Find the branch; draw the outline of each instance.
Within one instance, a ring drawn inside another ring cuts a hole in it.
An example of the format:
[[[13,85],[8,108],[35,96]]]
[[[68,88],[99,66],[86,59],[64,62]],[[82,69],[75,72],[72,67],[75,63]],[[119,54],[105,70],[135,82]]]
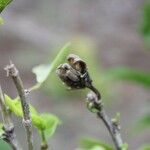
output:
[[[27,101],[27,93],[25,92],[28,92],[24,90],[23,84],[21,79],[19,75],[19,72],[15,66],[11,61],[10,64],[8,66],[7,65],[5,69],[7,72],[7,76],[11,76],[13,80],[19,95],[21,102],[23,113],[23,123],[26,130],[27,137],[28,149],[29,150],[33,150],[33,146],[32,133],[32,123],[30,115],[29,105]]]
[[[5,99],[0,85],[0,104],[2,116],[3,122],[4,128],[3,126],[4,133],[3,133],[1,138],[10,145],[13,150],[21,150],[21,149],[18,144],[18,141],[16,140],[16,136],[14,132],[14,126],[10,116],[10,113],[7,108],[5,103]]]
[[[102,102],[98,97],[99,97],[100,93],[95,93],[95,89],[94,91],[92,90],[94,92],[92,92],[87,95],[87,99],[88,107],[92,112],[92,110],[96,111],[96,113],[99,119],[101,119],[108,130],[111,136],[117,150],[121,150],[123,145],[123,142],[121,137],[120,128],[118,121],[114,122],[110,120],[110,119],[107,115],[104,109]],[[98,91],[97,89],[96,91]]]
[[[109,132],[110,133],[114,143],[117,150],[121,150],[123,145],[122,139],[121,137],[120,130],[119,126],[118,121],[114,121],[116,122],[110,120],[105,111],[102,104],[100,92],[93,86],[92,81],[88,72],[87,66],[85,62],[78,56],[73,54],[70,54],[67,59],[68,61],[68,63],[61,64],[57,69],[56,72],[58,76],[62,81],[63,82],[72,89],[79,89],[88,88],[93,92],[87,95],[87,105],[90,111],[95,112],[96,112],[97,116],[103,121]]]

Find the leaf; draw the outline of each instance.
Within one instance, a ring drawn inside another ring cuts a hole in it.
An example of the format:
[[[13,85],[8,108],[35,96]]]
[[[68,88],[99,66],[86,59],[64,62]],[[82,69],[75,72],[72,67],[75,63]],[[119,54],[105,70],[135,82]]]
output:
[[[148,88],[150,88],[150,73],[148,72],[144,72],[140,70],[130,69],[132,68],[127,68],[121,67],[123,68],[118,68],[110,69],[107,71],[106,71],[105,75],[107,76],[109,80],[122,80],[135,82],[144,86]]]
[[[35,72],[37,82],[38,82],[35,86],[31,88],[31,90],[39,88],[43,83],[47,81],[47,80],[51,75],[51,74],[58,66],[59,65],[63,62],[64,62],[66,58],[69,53],[70,49],[70,43],[67,43],[60,51],[54,60],[51,64],[44,65],[40,65],[33,68],[32,71],[34,74]]]
[[[4,130],[3,129],[3,125],[4,124],[0,123],[0,149],[5,150],[10,150],[11,149],[8,144],[9,143],[7,143],[2,140],[3,138]]]
[[[94,147],[89,150],[107,150],[103,147],[99,146],[94,146]]]
[[[150,14],[150,1],[149,0],[145,1],[145,2],[142,9],[141,13],[142,15],[140,16],[142,16],[140,25],[139,30],[141,35],[145,41],[145,43],[149,48],[150,46],[150,20],[149,22]]]
[[[44,129],[45,134],[46,132],[47,137],[51,137],[54,133],[56,129],[58,124],[60,124],[60,120],[55,115],[51,114],[39,114],[36,110],[32,105],[29,105],[31,118],[32,120],[33,125],[40,131],[42,130],[43,131]],[[20,100],[19,99],[19,98],[14,99],[14,100],[9,97],[10,96],[5,95],[5,100],[6,104],[11,112],[15,114],[15,115],[19,117],[23,117],[22,109]]]
[[[0,149],[3,150],[12,150],[12,149],[9,145],[9,144],[2,140],[0,140]]]
[[[10,97],[5,94],[5,101],[7,106],[9,107],[10,111],[11,111],[17,116],[22,117],[23,115],[22,111],[21,102],[19,99],[19,98],[14,99],[14,100],[10,98]],[[33,114],[37,115],[37,111],[35,109],[32,105],[29,105],[31,114]]]
[[[51,114],[41,114],[40,116],[45,122],[45,128],[44,132],[46,136],[47,139],[53,135],[54,134],[57,127],[61,122],[60,121],[57,117]]]
[[[51,67],[51,65],[40,65],[38,66],[33,68],[32,72],[36,74],[36,79],[38,83],[41,83],[45,81],[49,74]]]
[[[44,120],[40,117],[40,114],[34,115],[36,114],[31,114],[32,124],[40,131],[41,130],[45,130],[46,129],[46,125]]]
[[[138,150],[150,150],[150,144],[148,144],[143,146]]]
[[[122,146],[121,150],[128,150],[128,144],[126,143],[125,142]]]
[[[101,147],[105,150],[113,150],[112,146],[101,141],[92,139],[90,138],[85,138],[81,140],[81,147],[85,148],[83,149],[92,150],[90,149],[94,150],[92,148],[96,146],[100,146]]]
[[[6,6],[12,2],[12,0],[0,0],[0,13],[3,11]]]

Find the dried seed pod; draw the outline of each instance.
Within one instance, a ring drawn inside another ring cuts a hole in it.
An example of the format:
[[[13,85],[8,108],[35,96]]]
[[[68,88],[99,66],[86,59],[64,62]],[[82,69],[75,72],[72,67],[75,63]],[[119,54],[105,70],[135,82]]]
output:
[[[79,79],[78,78],[78,74],[76,72],[69,64],[65,63],[66,64],[62,64],[58,67],[56,72],[59,77],[63,80],[66,80],[64,79],[69,78],[74,81],[78,81]]]
[[[87,70],[86,64],[82,59],[81,60],[79,56],[72,54],[70,54],[67,59],[69,64],[66,63],[62,64],[58,67],[56,72],[59,77],[63,82],[64,83],[68,86],[73,89],[79,89],[87,87],[87,88],[91,88],[92,86],[92,81]]]
[[[86,72],[87,69],[86,64],[79,56],[72,54],[70,54],[67,59],[69,63],[74,69],[78,71],[82,74]]]
[[[76,58],[80,58],[76,55],[74,54],[69,54],[67,58],[68,61],[71,66],[73,65]]]
[[[62,64],[57,68],[56,73],[63,82],[68,86],[73,89],[80,89],[86,87],[84,86],[86,85],[82,84],[80,76],[80,73],[70,66],[69,64],[65,63],[66,64]]]

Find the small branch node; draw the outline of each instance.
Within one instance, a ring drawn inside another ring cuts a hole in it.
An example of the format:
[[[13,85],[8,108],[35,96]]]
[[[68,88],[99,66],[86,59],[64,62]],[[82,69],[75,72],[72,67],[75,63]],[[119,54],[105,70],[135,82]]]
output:
[[[10,76],[16,77],[18,74],[19,73],[14,64],[12,62],[3,69],[6,70],[6,75],[7,77]]]
[[[6,106],[5,102],[5,98],[3,92],[1,88],[1,85],[0,88],[0,103],[1,111],[3,122],[3,131],[4,131],[1,136],[0,138],[7,142],[12,148],[14,150],[21,150],[21,149],[18,145],[18,141],[16,140],[16,136],[14,132],[14,127],[13,123],[11,119],[10,113],[7,106]]]
[[[26,96],[28,96],[30,93],[31,92],[27,89],[24,90]]]
[[[30,120],[32,119],[26,119],[28,120],[22,119],[22,122],[25,127],[30,126],[31,126],[32,121]]]

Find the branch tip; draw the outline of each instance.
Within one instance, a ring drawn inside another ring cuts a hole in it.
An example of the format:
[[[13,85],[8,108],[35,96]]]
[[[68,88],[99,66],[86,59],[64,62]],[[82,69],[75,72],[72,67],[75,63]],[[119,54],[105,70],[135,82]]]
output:
[[[27,96],[29,93],[29,91],[24,89],[22,80],[21,79],[19,75],[19,71],[18,70],[12,62],[10,59],[10,64],[5,67],[6,73],[7,71],[7,76],[10,76],[12,79],[16,87],[18,94],[20,98],[23,114],[23,123],[26,130],[27,136],[28,150],[33,150],[32,132],[32,123],[30,115],[29,105],[27,100]]]
[[[67,57],[68,63],[63,64],[58,67],[56,72],[60,79],[69,87],[73,89],[80,89],[87,88],[91,90],[93,92],[88,93],[87,96],[86,103],[87,101],[87,108],[92,112],[97,114],[98,118],[99,118],[102,120],[110,134],[117,150],[121,150],[122,148],[123,143],[120,132],[119,127],[119,121],[117,126],[114,122],[113,123],[107,115],[104,109],[101,99],[101,95],[98,89],[93,86],[92,81],[92,79],[91,79],[87,69],[86,62],[85,62],[76,55],[72,54]]]

